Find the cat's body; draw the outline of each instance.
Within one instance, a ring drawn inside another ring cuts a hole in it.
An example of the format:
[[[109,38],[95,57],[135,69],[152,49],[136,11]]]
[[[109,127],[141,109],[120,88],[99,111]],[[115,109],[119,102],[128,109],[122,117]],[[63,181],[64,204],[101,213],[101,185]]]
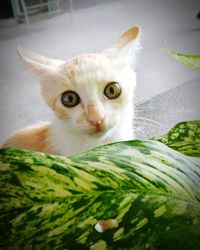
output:
[[[46,58],[27,50],[20,49],[19,54],[30,67],[33,72],[39,77],[42,89],[42,94],[46,102],[55,113],[55,117],[51,123],[47,124],[42,124],[31,128],[27,128],[18,132],[12,136],[4,143],[3,147],[9,147],[13,146],[46,153],[63,155],[67,156],[76,154],[104,144],[125,140],[129,140],[133,139],[133,100],[136,81],[135,73],[132,66],[135,55],[135,39],[139,33],[139,27],[134,27],[122,35],[114,47],[105,51],[100,54],[84,54],[65,62]]]

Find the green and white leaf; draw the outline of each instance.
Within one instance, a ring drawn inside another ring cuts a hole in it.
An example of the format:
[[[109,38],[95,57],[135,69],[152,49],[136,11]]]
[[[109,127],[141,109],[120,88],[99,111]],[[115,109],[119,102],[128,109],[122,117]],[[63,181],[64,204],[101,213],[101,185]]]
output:
[[[195,120],[197,121],[187,121],[179,123],[170,130],[166,135],[159,137],[154,137],[153,140],[159,141],[163,143],[169,147],[186,155],[196,157],[200,157],[200,120]]]
[[[200,71],[200,55],[189,55],[181,54],[171,50],[168,50],[169,54],[182,63],[187,67],[197,71]]]
[[[156,250],[200,249],[200,167],[179,153],[159,142],[150,140],[142,141],[137,140],[117,143],[100,147],[80,155],[68,158],[27,151],[18,149],[0,149],[0,200],[0,249],[81,249],[102,250],[106,249],[141,250],[145,249]],[[102,220],[115,219],[119,223],[119,227],[100,233],[96,231],[94,227],[97,222]]]

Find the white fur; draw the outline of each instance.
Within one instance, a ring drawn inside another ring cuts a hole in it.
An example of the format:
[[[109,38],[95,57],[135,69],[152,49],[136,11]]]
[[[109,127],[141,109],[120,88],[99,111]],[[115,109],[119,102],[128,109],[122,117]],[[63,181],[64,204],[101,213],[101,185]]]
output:
[[[129,67],[120,68],[115,65],[114,68],[108,65],[103,67],[103,65],[95,66],[97,71],[92,71],[93,64],[82,65],[83,69],[79,68],[80,72],[78,79],[76,78],[76,83],[74,86],[75,90],[79,95],[82,100],[82,105],[78,105],[70,110],[70,116],[65,119],[60,119],[56,117],[53,120],[50,132],[50,140],[53,144],[53,149],[57,152],[62,155],[68,156],[77,154],[101,145],[121,141],[130,140],[134,138],[133,131],[133,108],[134,90],[136,82],[134,71]],[[86,119],[81,123],[77,122],[78,117],[87,113],[87,105],[91,104],[93,103],[98,113],[104,116],[104,121],[105,131],[101,133],[90,133],[91,129],[91,124],[88,124]],[[106,100],[103,94],[103,89],[107,82],[111,82],[114,76],[117,77],[122,89],[122,93],[120,97],[114,100]],[[57,107],[65,109],[60,102],[59,97],[57,100]],[[115,71],[112,77],[111,71],[111,70]],[[110,71],[106,70],[109,66]],[[100,84],[96,84],[97,81]]]
[[[24,49],[18,51],[22,58],[39,78],[41,82],[42,93],[47,103],[55,113],[55,117],[50,126],[48,139],[49,147],[52,151],[65,156],[77,154],[98,146],[119,141],[130,140],[134,138],[133,129],[133,113],[134,90],[136,83],[136,79],[134,70],[135,56],[138,46],[138,36],[141,30],[137,27],[133,27],[123,34],[114,47],[99,54],[80,55],[71,61],[67,62],[50,59]],[[61,102],[61,96],[63,92],[69,90],[75,91],[80,97],[81,103],[73,108],[67,108]],[[118,82],[121,87],[122,91],[120,96],[114,100],[110,100],[104,96],[104,89],[109,82]],[[91,122],[91,116],[96,118],[95,122],[101,122],[102,127],[100,132],[95,130],[94,123]],[[91,105],[94,110],[89,112]]]
[[[124,112],[121,121],[113,128],[109,131],[103,135],[99,137],[94,135],[89,135],[79,132],[73,128],[68,126],[67,121],[66,123],[55,116],[50,127],[50,143],[53,148],[58,154],[66,156],[74,155],[102,145],[120,141],[130,140],[134,138],[132,123],[133,119],[133,112],[132,107],[133,106],[129,105]]]

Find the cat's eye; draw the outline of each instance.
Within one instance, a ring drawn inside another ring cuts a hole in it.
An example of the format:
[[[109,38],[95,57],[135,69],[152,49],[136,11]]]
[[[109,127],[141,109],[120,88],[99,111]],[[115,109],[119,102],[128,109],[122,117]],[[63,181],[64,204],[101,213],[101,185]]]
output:
[[[114,99],[120,96],[121,92],[121,88],[117,82],[110,82],[112,83],[108,83],[104,90],[104,95],[109,99]]]
[[[61,96],[61,101],[63,105],[69,108],[71,108],[79,104],[80,102],[80,98],[78,94],[76,92],[69,90],[70,91],[65,91]]]

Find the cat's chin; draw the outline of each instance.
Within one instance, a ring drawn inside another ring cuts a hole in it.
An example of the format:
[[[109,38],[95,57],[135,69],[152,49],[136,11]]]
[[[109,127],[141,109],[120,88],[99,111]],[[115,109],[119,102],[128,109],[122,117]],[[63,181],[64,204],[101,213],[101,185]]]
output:
[[[103,137],[108,131],[104,131],[106,130],[102,131],[84,131],[84,134],[90,137],[99,138],[99,137]]]
[[[81,134],[87,136],[91,138],[99,138],[104,136],[109,130],[110,129],[100,128],[102,129],[97,129],[93,127],[90,127],[86,129],[81,128],[83,129],[78,129],[80,135]]]
[[[105,136],[106,133],[107,135],[107,131],[94,131],[96,132],[91,132],[89,135],[89,136],[97,138]]]
[[[108,133],[109,135],[111,131],[113,131],[114,128],[113,127],[111,128],[104,128],[100,130],[95,130],[93,129],[86,131],[83,132],[84,134],[91,138],[98,138],[96,139],[100,138],[107,137]]]

